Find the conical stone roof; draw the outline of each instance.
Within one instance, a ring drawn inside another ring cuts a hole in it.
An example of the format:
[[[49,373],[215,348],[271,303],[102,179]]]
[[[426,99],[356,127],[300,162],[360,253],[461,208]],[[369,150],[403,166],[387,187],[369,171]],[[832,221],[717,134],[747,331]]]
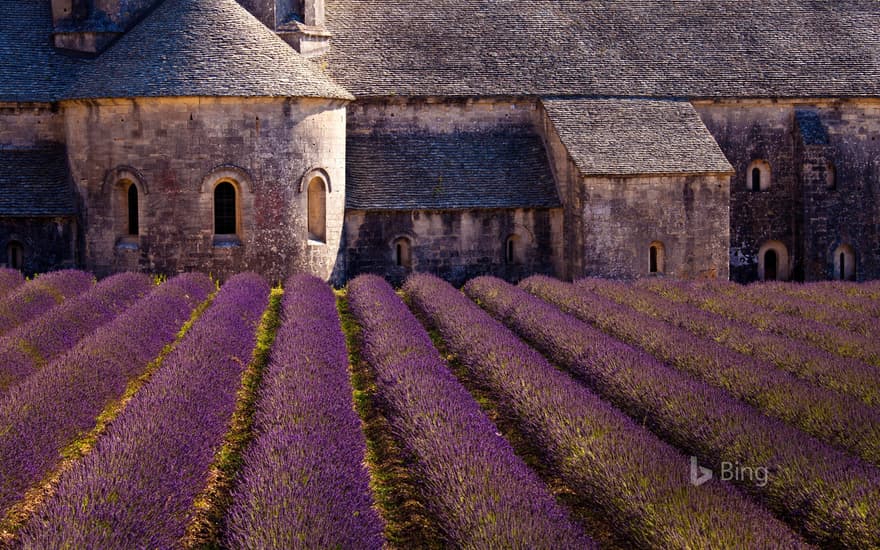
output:
[[[80,73],[66,95],[70,99],[142,97],[231,97],[314,97],[351,100],[353,96],[323,73],[318,67],[302,56],[260,22],[234,0],[166,0],[140,23]]]

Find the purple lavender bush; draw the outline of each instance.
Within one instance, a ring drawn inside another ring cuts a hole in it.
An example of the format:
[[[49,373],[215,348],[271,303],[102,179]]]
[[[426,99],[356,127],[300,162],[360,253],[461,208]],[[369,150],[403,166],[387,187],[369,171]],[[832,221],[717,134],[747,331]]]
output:
[[[207,298],[215,287],[207,276],[196,274],[184,274],[164,283],[114,320],[79,342],[75,348],[60,356],[16,386],[15,390],[0,397],[0,516],[20,499],[28,488],[40,482],[47,473],[59,464],[61,449],[94,428],[97,416],[111,402],[122,396],[129,381],[141,374],[167,344],[171,343],[196,306]]]
[[[455,378],[433,345],[428,334],[386,281],[375,276],[363,275],[352,281],[348,288],[351,311],[363,328],[363,356],[374,370],[380,398],[389,412],[389,419],[396,434],[415,458],[412,467],[422,481],[425,503],[438,519],[451,546],[472,548],[587,548],[595,546],[568,518],[539,479],[514,452],[466,389]]]
[[[171,548],[180,541],[193,514],[193,500],[207,484],[208,470],[230,424],[242,375],[251,358],[256,342],[256,329],[268,303],[269,285],[254,273],[233,276],[225,283],[214,301],[148,383],[134,398],[97,443],[94,450],[61,477],[55,494],[23,530],[21,539],[25,547],[118,548]]]
[[[723,291],[723,287],[733,283],[708,283],[694,284],[677,281],[655,279],[648,281],[639,282],[638,286],[661,294],[676,301],[689,303],[706,310],[734,320],[750,324],[761,330],[767,330],[794,339],[804,341],[828,352],[862,361],[880,367],[880,341],[875,337],[867,337],[836,327],[805,318],[800,318],[771,311]]]
[[[833,308],[839,311],[846,311],[854,314],[865,315],[876,318],[880,318],[880,300],[872,299],[869,292],[864,292],[859,284],[836,281],[819,281],[806,283],[791,283],[774,285],[775,291],[817,304]]]
[[[865,403],[874,407],[880,406],[880,370],[853,359],[841,357],[813,347],[801,341],[791,339],[719,316],[686,303],[677,303],[657,294],[620,282],[601,279],[585,279],[577,282],[576,286],[586,288],[618,303],[632,308],[639,312],[679,327],[705,339],[714,341],[732,350],[766,362],[819,386],[857,397]]]
[[[0,299],[24,283],[24,278],[20,271],[8,268],[0,268]]]
[[[381,548],[383,544],[383,524],[373,505],[368,473],[365,467],[366,443],[359,417],[355,411],[348,371],[348,354],[332,289],[320,279],[307,275],[297,275],[288,279],[282,303],[282,320],[264,376],[254,421],[255,440],[244,454],[242,472],[227,519],[227,547],[232,548]]]
[[[552,365],[500,323],[443,280],[429,275],[412,275],[403,288],[413,304],[440,332],[446,344],[475,379],[488,388],[547,454],[569,485],[596,505],[636,546],[656,548],[715,547],[795,548],[808,546],[786,526],[727,484],[715,481],[699,488],[689,480],[688,459]]]
[[[90,289],[94,283],[94,277],[90,274],[75,270],[63,270],[42,275],[19,286],[0,300],[0,337],[16,327],[44,314],[61,303],[65,300],[78,295]]]
[[[875,464],[880,464],[880,411],[836,392],[817,387],[769,364],[735,352],[715,342],[701,338],[685,330],[633,310],[601,296],[582,286],[576,286],[545,277],[534,277],[523,282],[522,286],[582,320],[593,324],[610,335],[645,350],[662,361],[727,392],[759,409],[831,444],[850,451]]]
[[[485,278],[473,280],[465,287],[466,293],[559,365],[564,366],[603,397],[678,448],[695,456],[718,474],[739,465],[764,472],[767,476],[741,476],[732,480],[765,503],[769,509],[805,533],[812,540],[831,547],[868,548],[880,546],[880,469],[836,449],[782,422],[766,416],[727,393],[697,380],[559,310],[548,302],[497,279]],[[569,286],[547,278],[530,278],[525,286],[537,294],[562,298],[571,291]]]
[[[105,279],[83,294],[65,301],[45,314],[17,327],[0,339],[0,392],[23,379],[58,355],[72,348],[80,340],[115,317],[149,292],[152,286],[151,278],[144,274],[122,273]]]

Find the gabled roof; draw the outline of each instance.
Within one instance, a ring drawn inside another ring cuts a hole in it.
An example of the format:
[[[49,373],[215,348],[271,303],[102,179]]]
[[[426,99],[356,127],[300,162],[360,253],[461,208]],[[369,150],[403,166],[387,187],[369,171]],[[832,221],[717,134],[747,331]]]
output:
[[[0,149],[0,217],[24,217],[69,216],[76,213],[74,192],[70,183],[65,151],[62,146],[45,148],[20,150]]]
[[[660,97],[797,97],[880,96],[880,2],[874,0],[334,0],[327,0],[327,23],[334,36],[328,59],[331,74],[357,96],[413,95],[420,96],[541,95]]]
[[[0,101],[51,102],[60,98],[78,66],[85,63],[84,59],[73,58],[57,52],[52,46],[52,18],[49,0],[0,0]]]
[[[275,97],[310,97],[353,99],[351,95],[298,53],[233,0],[166,0],[82,72],[66,94],[69,99],[94,98],[198,96]]]
[[[374,133],[370,135],[350,134],[347,141],[346,207],[350,209],[381,210],[495,208],[537,208],[556,207],[560,205],[545,149],[541,140],[532,129],[523,127],[488,132],[422,133]]]
[[[543,99],[542,103],[556,131],[582,175],[635,175],[733,172],[733,168],[691,104],[685,101],[638,99]]]

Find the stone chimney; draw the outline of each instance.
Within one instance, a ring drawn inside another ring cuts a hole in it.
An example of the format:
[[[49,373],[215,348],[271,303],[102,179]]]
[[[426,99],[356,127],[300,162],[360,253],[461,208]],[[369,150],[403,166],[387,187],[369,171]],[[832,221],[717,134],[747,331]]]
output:
[[[238,0],[240,4],[267,26],[275,32],[301,54],[307,57],[319,56],[329,51],[331,34],[326,28],[325,19],[325,0]]]
[[[53,41],[56,48],[87,53],[100,53],[112,42],[140,20],[147,11],[155,4],[158,0],[51,0],[53,23]]]

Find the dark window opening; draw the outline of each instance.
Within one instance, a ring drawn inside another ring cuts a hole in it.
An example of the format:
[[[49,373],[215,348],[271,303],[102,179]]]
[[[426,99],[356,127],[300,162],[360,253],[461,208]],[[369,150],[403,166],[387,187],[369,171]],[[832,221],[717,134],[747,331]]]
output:
[[[833,164],[829,163],[826,167],[826,185],[829,190],[836,190],[837,186],[836,175],[836,170]]]
[[[506,243],[505,252],[505,259],[507,264],[512,264],[516,263],[515,237],[512,236],[507,239]]]
[[[318,242],[326,242],[326,195],[324,183],[320,178],[314,178],[309,184],[307,192],[308,208],[308,229],[309,239]]]
[[[395,258],[394,258],[396,266],[408,269],[412,268],[412,254],[410,241],[406,238],[401,238],[395,241],[394,248]]]
[[[752,169],[752,191],[757,192],[761,190],[761,172],[760,168],[756,167]]]
[[[839,280],[847,280],[846,273],[846,255],[844,252],[840,252],[839,261],[840,266],[839,271]]]
[[[215,234],[222,235],[232,235],[237,233],[237,218],[236,189],[230,182],[222,182],[215,187],[214,194],[214,216]]]
[[[138,192],[137,188],[134,184],[130,184],[128,190],[127,196],[128,214],[128,235],[139,235],[139,215]]]
[[[8,264],[10,268],[20,270],[23,268],[24,260],[24,250],[22,244],[16,241],[11,241],[7,247],[7,254]]]
[[[658,248],[655,246],[650,246],[650,273],[659,273],[658,256]]]
[[[773,281],[777,280],[778,274],[778,256],[775,250],[769,250],[765,253],[764,260],[764,280]]]

